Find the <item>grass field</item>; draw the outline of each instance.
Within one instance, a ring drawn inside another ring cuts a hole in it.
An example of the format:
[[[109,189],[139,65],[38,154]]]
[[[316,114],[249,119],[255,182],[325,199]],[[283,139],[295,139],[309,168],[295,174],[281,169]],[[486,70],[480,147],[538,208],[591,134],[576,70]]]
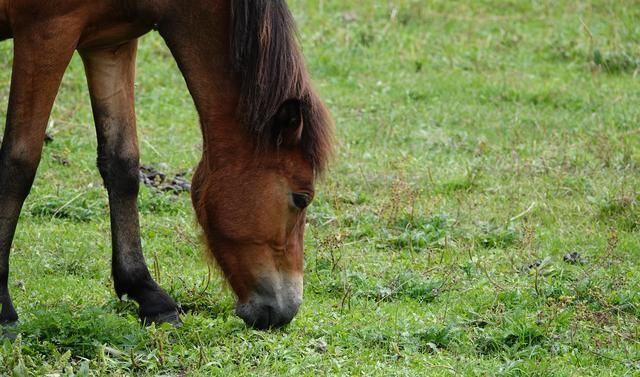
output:
[[[291,0],[290,4],[299,24],[304,51],[318,88],[336,118],[339,142],[337,157],[310,210],[306,239],[305,302],[296,319],[285,329],[262,332],[249,329],[233,313],[234,298],[214,269],[210,282],[188,196],[162,193],[143,187],[140,198],[143,243],[147,260],[157,279],[185,308],[184,328],[140,327],[134,303],[116,300],[110,275],[110,240],[106,195],[95,165],[96,141],[82,67],[77,56],[67,73],[51,119],[50,135],[36,183],[24,207],[12,253],[11,289],[21,320],[18,339],[0,344],[0,375],[155,376],[241,375],[616,376],[640,374],[640,28],[640,7],[635,0],[561,1]],[[156,34],[142,38],[138,67],[137,110],[143,162],[172,174],[191,171],[201,154],[198,120],[182,79],[163,42]],[[11,63],[11,42],[0,45],[0,100],[6,104]]]

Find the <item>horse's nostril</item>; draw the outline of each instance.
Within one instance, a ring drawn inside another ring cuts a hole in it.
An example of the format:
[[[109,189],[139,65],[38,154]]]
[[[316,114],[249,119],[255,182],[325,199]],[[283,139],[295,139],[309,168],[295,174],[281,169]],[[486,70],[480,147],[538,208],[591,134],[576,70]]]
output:
[[[236,307],[236,313],[247,325],[255,328],[261,330],[267,329],[271,327],[272,315],[272,309],[265,305],[258,305],[251,303],[245,304],[238,304]]]
[[[302,302],[302,278],[297,276],[293,278],[270,281],[266,280],[260,284],[257,284],[254,291],[244,303],[238,302],[236,306],[236,314],[249,326],[259,329],[265,329],[279,327],[288,324],[295,317]]]
[[[267,305],[264,310],[265,310],[265,316],[266,314],[267,321],[269,324],[269,326],[272,326],[275,322],[276,318],[276,314],[274,308],[272,307],[273,306]]]
[[[238,316],[242,318],[247,325],[260,330],[279,327],[288,324],[294,317],[297,311],[297,306],[294,308],[287,308],[279,309],[269,304],[263,305],[241,304],[236,307],[236,312]]]

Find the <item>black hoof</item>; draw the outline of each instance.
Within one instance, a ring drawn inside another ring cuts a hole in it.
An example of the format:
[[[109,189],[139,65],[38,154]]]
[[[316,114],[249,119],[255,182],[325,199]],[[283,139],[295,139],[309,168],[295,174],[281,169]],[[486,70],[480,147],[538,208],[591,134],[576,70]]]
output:
[[[17,333],[16,328],[18,324],[17,320],[13,321],[3,322],[0,323],[1,328],[0,329],[1,330],[0,339],[2,338],[6,339],[15,340],[17,336]]]
[[[141,318],[143,325],[149,325],[153,323],[157,325],[166,323],[170,324],[179,329],[183,325],[176,310],[172,311],[153,315],[148,315]]]

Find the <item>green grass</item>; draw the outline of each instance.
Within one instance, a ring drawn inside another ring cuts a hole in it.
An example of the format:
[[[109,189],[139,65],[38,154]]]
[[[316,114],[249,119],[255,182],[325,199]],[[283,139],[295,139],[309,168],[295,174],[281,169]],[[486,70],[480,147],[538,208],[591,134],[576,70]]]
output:
[[[640,131],[640,81],[640,9],[634,0],[564,1],[291,0],[309,65],[318,87],[335,116],[340,144],[338,155],[311,208],[306,241],[305,302],[297,318],[286,329],[263,332],[248,329],[233,313],[233,297],[215,272],[206,290],[208,273],[188,195],[159,194],[143,187],[140,202],[145,254],[163,286],[188,310],[182,329],[140,327],[133,302],[118,302],[112,290],[107,203],[95,165],[95,136],[80,60],[75,58],[65,78],[52,117],[53,142],[47,145],[36,183],[24,207],[12,254],[11,288],[21,317],[20,338],[0,344],[0,374],[20,376],[52,374],[74,375],[392,375],[615,376],[640,374]],[[143,37],[138,65],[137,108],[143,162],[174,173],[195,167],[201,149],[196,115],[182,79],[158,35]],[[11,60],[10,41],[0,45],[0,97],[6,104]],[[562,256],[577,251],[583,263],[566,263]]]

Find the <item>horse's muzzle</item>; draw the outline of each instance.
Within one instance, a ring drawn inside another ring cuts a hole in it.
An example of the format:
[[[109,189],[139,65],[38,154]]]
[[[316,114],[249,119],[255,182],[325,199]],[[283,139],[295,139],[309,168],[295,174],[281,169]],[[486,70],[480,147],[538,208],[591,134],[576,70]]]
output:
[[[262,279],[249,299],[246,303],[240,303],[236,304],[236,314],[243,319],[246,324],[260,330],[279,327],[290,323],[297,313],[302,301],[302,276],[296,277],[269,279]]]

